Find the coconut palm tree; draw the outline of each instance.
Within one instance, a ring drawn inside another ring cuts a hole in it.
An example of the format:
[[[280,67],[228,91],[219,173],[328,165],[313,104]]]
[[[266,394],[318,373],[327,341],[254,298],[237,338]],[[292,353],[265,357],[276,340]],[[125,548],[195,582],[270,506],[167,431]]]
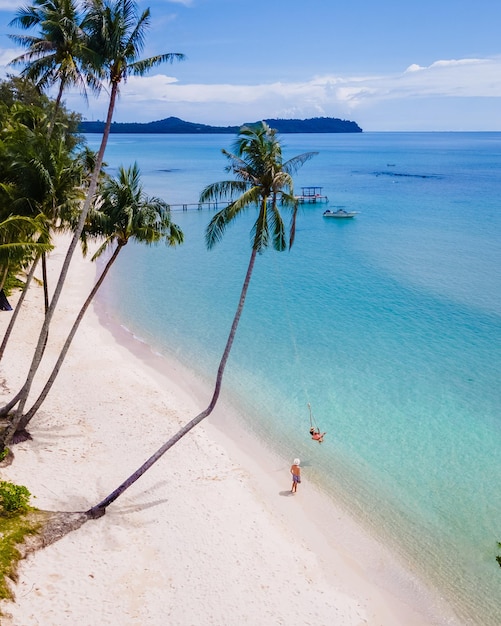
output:
[[[3,259],[7,260],[8,267],[3,267],[13,275],[18,276],[20,272],[24,272],[27,267],[31,265],[26,279],[24,287],[12,314],[0,345],[0,360],[2,359],[8,342],[38,262],[41,256],[52,250],[53,246],[50,241],[50,232],[44,215],[40,214],[35,217],[21,216],[11,216],[4,221],[0,223],[0,266],[3,266]],[[14,265],[12,262],[13,258],[12,251],[17,248]]]
[[[200,202],[230,199],[236,194],[241,194],[225,208],[214,215],[206,230],[206,242],[209,250],[221,239],[227,226],[243,212],[251,207],[256,207],[259,213],[252,229],[253,244],[251,254],[238,305],[218,369],[213,395],[207,408],[185,425],[135,472],[107,497],[86,512],[89,517],[96,518],[104,515],[107,507],[135,482],[171,447],[212,412],[219,397],[224,372],[244,305],[257,253],[263,252],[270,245],[279,252],[293,245],[297,203],[294,197],[292,175],[301,165],[314,156],[315,152],[304,153],[283,163],[281,146],[275,131],[263,122],[253,127],[242,127],[235,143],[235,155],[223,149],[223,153],[229,160],[227,171],[233,172],[237,179],[212,184],[205,188],[200,197]],[[288,241],[286,234],[286,228],[280,211],[281,207],[290,209],[291,217]]]
[[[7,275],[13,268],[16,270],[26,264],[33,256],[45,251],[49,251],[53,247],[47,240],[46,233],[47,235],[45,220],[40,216],[33,218],[22,216],[14,215],[0,222],[0,289],[3,289]],[[45,241],[39,239],[41,235],[45,237]]]
[[[82,18],[75,0],[34,0],[33,5],[19,8],[14,19],[8,24],[27,30],[38,27],[39,31],[37,36],[9,34],[9,37],[28,51],[11,61],[11,65],[24,67],[22,76],[31,80],[43,91],[58,83],[59,85],[49,130],[50,135],[58,112],[62,96],[66,88],[77,85],[83,95],[87,99],[86,85],[96,92],[100,92],[101,84],[90,62],[90,51],[86,45],[86,39],[80,25]]]
[[[29,264],[35,265],[33,258],[39,259],[42,254],[54,248],[50,243],[45,221],[41,215],[35,218],[13,215],[0,222],[0,293],[2,297],[2,310],[12,310],[6,298],[4,287],[8,275],[15,275]],[[0,361],[3,355],[8,339],[12,330],[18,309],[17,305],[11,318],[0,347]]]
[[[27,378],[21,389],[9,403],[13,407],[12,402],[18,403],[16,411],[2,441],[0,439],[0,450],[11,440],[22,417],[23,411],[36,373],[42,358],[49,327],[67,275],[71,259],[81,236],[90,206],[94,199],[111,125],[114,109],[120,85],[132,74],[141,76],[161,63],[184,59],[184,55],[177,53],[167,53],[144,59],[138,58],[144,47],[146,33],[150,23],[150,10],[146,9],[142,14],[138,16],[137,3],[132,0],[88,0],[83,4],[86,11],[82,26],[87,38],[87,43],[93,54],[93,66],[103,80],[106,79],[110,87],[110,95],[107,115],[101,143],[97,157],[95,167],[77,225],[64,260],[51,302],[45,317]]]
[[[78,141],[58,123],[51,136],[47,137],[47,108],[41,100],[41,106],[16,102],[9,107],[9,114],[4,116],[0,138],[0,215],[18,214],[45,220],[48,239],[56,230],[71,229],[83,199],[89,167],[88,147],[76,153],[74,148],[79,148]],[[3,355],[8,340],[19,313],[40,257],[44,268],[45,253],[35,256],[26,278],[22,292],[10,321],[0,348],[0,360]],[[45,271],[43,281],[45,308],[48,308],[48,286]]]
[[[66,340],[51,374],[39,397],[29,411],[24,414],[17,428],[17,433],[24,430],[45,399],[55,380],[68,351],[74,336],[86,311],[120,252],[131,239],[150,246],[163,240],[170,246],[181,244],[184,239],[181,229],[171,221],[169,206],[162,199],[146,196],[140,181],[139,167],[135,164],[127,170],[120,166],[118,177],[105,182],[100,199],[99,209],[91,212],[89,225],[84,229],[84,255],[87,251],[88,239],[104,238],[104,241],[93,256],[93,262],[115,244],[115,249],[82,307]]]
[[[51,137],[47,137],[47,120],[44,110],[37,107],[16,103],[11,108],[12,114],[3,126],[0,159],[1,166],[0,183],[0,208],[9,214],[24,215],[30,217],[41,216],[45,219],[47,231],[51,234],[58,230],[69,229],[85,195],[83,188],[86,172],[79,155],[74,153],[75,140],[58,126]],[[10,321],[6,334],[8,339],[17,317],[40,257],[35,257],[32,269],[28,274],[23,293],[16,306],[16,310]],[[45,310],[47,311],[49,304],[48,284],[46,270],[46,253],[41,253]],[[0,351],[1,358],[6,344],[3,342]]]

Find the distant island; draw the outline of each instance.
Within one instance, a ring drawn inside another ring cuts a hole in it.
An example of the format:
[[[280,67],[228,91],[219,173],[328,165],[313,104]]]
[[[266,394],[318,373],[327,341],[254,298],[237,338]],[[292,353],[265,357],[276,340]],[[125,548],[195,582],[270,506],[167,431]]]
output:
[[[164,119],[147,123],[125,123],[113,122],[111,126],[111,133],[187,134],[236,134],[242,126],[214,126],[184,121],[176,117],[169,117]],[[354,122],[335,118],[320,117],[301,120],[297,119],[268,119],[264,120],[269,126],[282,133],[359,133],[363,130]],[[82,121],[79,128],[81,133],[102,133],[104,128],[104,121]],[[241,125],[251,125],[259,122],[247,122]]]

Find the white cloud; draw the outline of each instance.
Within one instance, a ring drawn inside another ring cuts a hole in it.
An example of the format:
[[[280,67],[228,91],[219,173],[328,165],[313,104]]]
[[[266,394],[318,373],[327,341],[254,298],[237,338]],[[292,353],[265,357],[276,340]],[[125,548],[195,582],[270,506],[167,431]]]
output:
[[[7,73],[12,74],[16,73],[16,69],[8,65],[12,60],[24,52],[19,48],[14,48],[10,49],[4,48],[0,50],[0,77],[5,77]]]
[[[400,74],[385,76],[344,77],[331,75],[317,76],[306,82],[282,82],[248,85],[214,84],[181,84],[170,76],[131,77],[122,90],[122,105],[120,109],[120,118],[137,111],[140,105],[145,111],[154,109],[159,110],[183,104],[193,107],[197,105],[217,106],[225,114],[242,106],[244,111],[254,108],[269,111],[268,117],[273,117],[290,110],[303,111],[324,111],[332,113],[336,110],[345,114],[352,112],[359,107],[390,100],[430,97],[495,97],[501,97],[501,58],[481,59],[439,60],[427,67],[412,65]]]
[[[393,112],[387,114],[390,123],[396,124],[396,116],[402,115],[401,125],[410,124],[409,120],[422,118],[423,103],[427,100],[430,125],[439,123],[439,111],[443,111],[440,123],[446,124],[448,112],[457,119],[457,111],[462,108],[463,118],[468,106],[458,105],[458,99],[472,99],[483,110],[494,110],[494,104],[501,96],[501,56],[481,59],[438,60],[428,66],[413,64],[396,74],[351,76],[333,75],[315,76],[306,81],[238,85],[232,84],[183,84],[174,77],[162,74],[143,77],[130,77],[122,87],[114,118],[117,121],[151,121],[173,115],[191,121],[212,124],[231,125],[263,118],[329,116],[355,120],[364,128],[364,120],[374,120],[374,124],[381,124],[385,110]],[[107,95],[103,92],[99,99],[90,96],[88,109],[77,92],[65,96],[67,106],[82,113],[88,119],[104,119],[108,102]],[[494,130],[501,130],[501,122],[498,115],[480,121]],[[474,120],[474,107],[464,121],[466,127],[480,120]],[[2,51],[0,61],[13,59],[13,51]]]

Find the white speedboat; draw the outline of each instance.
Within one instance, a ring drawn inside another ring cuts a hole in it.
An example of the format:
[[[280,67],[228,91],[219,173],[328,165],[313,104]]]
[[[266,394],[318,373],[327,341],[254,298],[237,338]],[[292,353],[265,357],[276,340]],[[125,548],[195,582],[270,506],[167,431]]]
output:
[[[322,213],[324,217],[341,218],[352,218],[359,212],[355,211],[347,211],[342,208],[340,208],[335,211],[328,209]]]

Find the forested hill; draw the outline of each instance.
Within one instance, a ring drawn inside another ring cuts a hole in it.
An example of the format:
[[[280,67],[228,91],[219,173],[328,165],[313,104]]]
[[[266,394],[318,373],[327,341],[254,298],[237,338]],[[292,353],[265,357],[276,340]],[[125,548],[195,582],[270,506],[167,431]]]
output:
[[[111,123],[111,133],[145,133],[168,134],[221,134],[225,133],[232,134],[238,133],[240,126],[214,126],[184,121],[176,117],[170,117],[165,119],[146,123]],[[335,118],[320,117],[301,120],[297,119],[270,119],[264,120],[271,127],[282,133],[359,133],[363,130],[354,122]],[[81,133],[102,133],[104,128],[104,121],[81,121],[80,126]],[[243,125],[251,125],[258,122],[247,122]]]

